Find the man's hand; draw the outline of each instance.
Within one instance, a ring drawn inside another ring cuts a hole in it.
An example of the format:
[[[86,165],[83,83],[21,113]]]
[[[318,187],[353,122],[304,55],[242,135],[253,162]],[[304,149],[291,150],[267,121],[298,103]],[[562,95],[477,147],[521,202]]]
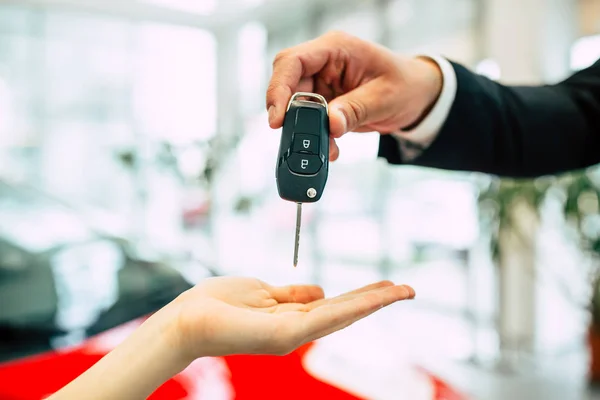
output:
[[[277,55],[273,64],[273,73],[267,92],[267,106],[270,126],[274,129],[282,126],[287,104],[293,93],[300,91],[314,92],[323,95],[330,104],[330,157],[332,161],[338,158],[339,150],[334,140],[349,131],[362,132],[377,131],[381,133],[388,133],[413,125],[423,118],[435,102],[442,88],[442,74],[435,62],[425,59],[400,56],[383,47],[340,32],[332,32],[313,40],[283,51]]]
[[[173,345],[188,362],[201,356],[221,356],[235,354],[270,354],[281,355],[289,353],[304,344],[344,328],[392,303],[415,297],[415,291],[407,286],[397,286],[388,281],[376,283],[331,299],[324,299],[323,291],[319,286],[308,285],[275,287],[256,279],[246,278],[220,277],[208,279],[186,292],[159,313],[163,313],[162,317],[174,322],[169,330],[176,338]]]

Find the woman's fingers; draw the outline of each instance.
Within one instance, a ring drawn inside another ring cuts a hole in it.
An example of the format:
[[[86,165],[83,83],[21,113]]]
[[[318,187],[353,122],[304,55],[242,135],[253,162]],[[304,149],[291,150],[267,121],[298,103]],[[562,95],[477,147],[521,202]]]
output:
[[[302,316],[304,320],[300,322],[299,326],[302,334],[306,342],[314,340],[344,328],[369,315],[385,307],[398,301],[405,300],[414,297],[414,290],[405,286],[389,286],[361,293],[355,294],[348,300],[324,305],[310,311]]]
[[[372,292],[380,289],[372,289],[368,291],[348,294],[329,299],[325,299],[311,303],[307,304],[308,311],[313,310],[319,307],[323,307],[332,305],[353,300],[357,298],[363,297],[367,292]],[[414,290],[407,286],[401,285],[398,290],[403,290],[406,292],[402,295],[406,297],[402,299],[410,299],[414,297]]]
[[[365,286],[342,294],[332,298],[325,298],[321,299],[311,302],[308,306],[310,310],[320,307],[327,304],[332,304],[347,300],[353,297],[354,295],[385,287],[394,286],[394,283],[386,280],[387,281],[382,281],[373,283]]]
[[[343,294],[332,298],[322,298],[306,303],[295,302],[281,303],[268,308],[264,309],[265,312],[276,313],[295,311],[304,312],[308,312],[318,307],[337,303],[350,300],[366,292],[385,287],[394,286],[394,284],[390,281],[380,281]],[[405,287],[409,293],[409,297],[414,296],[414,291],[412,288],[405,286]]]
[[[387,287],[394,286],[393,282],[388,280],[384,280],[382,281],[376,282],[351,291],[345,293],[340,296],[357,294],[358,293],[362,293],[376,289]]]

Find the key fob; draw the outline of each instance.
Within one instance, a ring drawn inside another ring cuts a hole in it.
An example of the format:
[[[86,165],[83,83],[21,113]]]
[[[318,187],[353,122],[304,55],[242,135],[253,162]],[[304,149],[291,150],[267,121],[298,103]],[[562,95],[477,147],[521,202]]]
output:
[[[329,129],[328,106],[325,98],[320,95],[312,93],[299,92],[294,94],[290,100],[283,124],[276,168],[276,180],[279,195],[282,199],[298,203],[307,203],[316,202],[321,198],[328,178],[329,156]],[[313,100],[305,100],[299,98],[309,98]]]

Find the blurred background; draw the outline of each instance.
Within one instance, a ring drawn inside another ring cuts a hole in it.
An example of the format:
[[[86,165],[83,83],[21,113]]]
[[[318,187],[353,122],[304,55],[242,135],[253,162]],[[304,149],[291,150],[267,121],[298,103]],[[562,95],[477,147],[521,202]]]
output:
[[[594,395],[588,382],[597,367],[590,356],[596,342],[595,324],[600,328],[597,254],[599,250],[598,174],[594,171],[530,182],[501,181],[489,176],[390,166],[376,158],[378,134],[349,134],[339,141],[341,158],[331,166],[326,193],[319,203],[305,206],[298,268],[291,267],[296,206],[278,198],[273,174],[280,135],[268,127],[264,100],[273,58],[281,50],[336,28],[407,54],[440,54],[505,83],[554,83],[600,58],[600,0],[0,0],[0,361],[79,343],[85,338],[155,310],[204,277],[227,274],[255,276],[274,284],[314,281],[334,295],[374,280],[389,279],[413,285],[419,300],[394,307],[368,322],[381,342],[398,349],[398,364],[417,364],[433,371],[475,399],[584,399]]]

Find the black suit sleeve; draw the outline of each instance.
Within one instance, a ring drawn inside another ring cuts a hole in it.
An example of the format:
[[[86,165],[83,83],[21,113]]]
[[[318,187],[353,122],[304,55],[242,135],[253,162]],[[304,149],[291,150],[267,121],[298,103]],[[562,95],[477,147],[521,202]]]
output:
[[[452,63],[457,76],[457,95],[446,122],[434,142],[411,164],[429,167],[452,170],[482,172],[511,177],[533,177],[580,169],[600,163],[600,60],[592,66],[577,73],[559,84],[540,86],[505,86],[473,73],[457,63]],[[402,164],[397,141],[389,135],[382,135],[379,148],[379,156],[386,158],[392,164]]]

